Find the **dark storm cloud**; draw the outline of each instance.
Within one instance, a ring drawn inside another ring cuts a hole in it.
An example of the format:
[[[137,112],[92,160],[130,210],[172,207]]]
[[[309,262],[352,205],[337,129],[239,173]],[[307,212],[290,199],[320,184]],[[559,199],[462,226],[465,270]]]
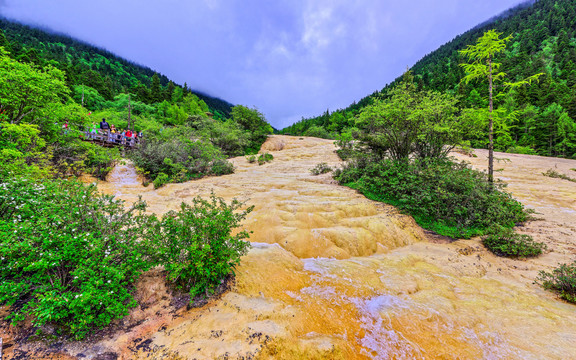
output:
[[[520,2],[516,0],[413,0],[399,2],[395,0],[289,0],[261,1],[251,0],[105,0],[89,2],[73,0],[0,0],[3,14],[25,22],[40,24],[90,42],[159,71],[181,83],[187,82],[191,87],[233,102],[258,107],[276,127],[281,128],[305,116],[316,115],[328,109],[342,108],[384,86],[423,56],[464,31]]]

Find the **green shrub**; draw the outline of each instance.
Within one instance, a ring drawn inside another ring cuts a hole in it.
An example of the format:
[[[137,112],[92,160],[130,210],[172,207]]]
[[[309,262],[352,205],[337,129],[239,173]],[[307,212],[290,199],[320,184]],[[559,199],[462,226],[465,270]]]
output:
[[[261,165],[262,165],[273,160],[273,155],[267,152],[265,152],[258,157],[258,164]]]
[[[459,145],[453,149],[453,151],[470,157],[476,157],[478,156],[474,153],[474,149],[471,146],[470,141],[461,141]]]
[[[521,203],[513,199],[511,195],[503,191],[504,184],[500,183],[490,184],[485,173],[471,169],[466,163],[460,163],[439,159],[434,161],[418,160],[407,162],[394,161],[389,159],[379,160],[369,156],[363,156],[351,161],[341,170],[335,171],[335,177],[340,183],[358,190],[371,199],[391,204],[412,215],[420,225],[440,234],[456,238],[465,238],[486,233],[487,229],[496,224],[506,227],[512,227],[527,220],[529,215]]]
[[[163,186],[168,183],[169,183],[170,179],[168,175],[164,173],[160,172],[154,180],[153,183],[155,189],[157,189]]]
[[[543,271],[540,272],[536,282],[541,284],[546,289],[558,293],[561,298],[572,303],[576,303],[576,262],[569,264],[563,264],[561,265],[550,273]]]
[[[233,165],[227,161],[221,151],[210,143],[200,140],[193,141],[179,138],[176,138],[169,141],[154,140],[148,141],[131,151],[130,156],[138,168],[142,169],[145,174],[151,179],[155,179],[162,173],[167,175],[168,179],[161,178],[166,182],[182,182],[203,177],[203,176],[231,174],[234,170]]]
[[[19,303],[9,317],[15,323],[30,315],[34,326],[41,326],[47,323],[56,324],[60,332],[68,333],[82,339],[90,329],[106,326],[115,318],[120,318],[128,314],[128,308],[136,305],[131,293],[133,285],[140,273],[152,265],[142,254],[139,238],[139,232],[146,220],[144,213],[145,205],[139,202],[128,210],[124,209],[123,203],[110,196],[98,194],[95,186],[87,186],[73,181],[47,181],[37,184],[24,180],[13,179],[0,185],[0,297],[0,305],[13,305]]]
[[[332,171],[333,170],[328,164],[323,162],[318,164],[309,171],[314,175],[318,175],[327,173]]]
[[[189,125],[196,130],[197,134],[204,139],[211,142],[215,146],[220,149],[227,156],[240,156],[245,154],[245,150],[250,146],[250,132],[243,130],[241,126],[235,122],[230,120],[224,122],[209,118],[198,116],[193,116],[188,119]]]
[[[531,147],[525,146],[516,145],[516,146],[511,147],[506,150],[507,153],[526,154],[527,155],[537,155],[537,152],[533,149]]]
[[[50,148],[52,155],[52,162],[57,175],[60,177],[75,176],[79,176],[86,172],[100,179],[104,180],[115,164],[121,158],[119,148],[105,148],[90,142],[85,142],[77,140],[60,143],[54,143]]]
[[[245,205],[234,199],[229,206],[222,198],[217,198],[213,193],[209,202],[198,197],[192,200],[192,205],[182,203],[179,213],[172,211],[164,215],[153,230],[149,230],[156,248],[159,249],[159,262],[163,264],[168,274],[167,278],[178,287],[190,292],[192,297],[203,293],[209,294],[228,276],[234,273],[234,269],[240,261],[240,257],[246,253],[250,245],[243,240],[249,238],[249,233],[245,231],[233,232],[253,209],[253,206],[241,211],[236,211]]]
[[[546,248],[545,243],[535,242],[531,236],[522,234],[515,233],[513,229],[496,226],[495,228],[490,230],[490,234],[483,239],[483,243],[485,247],[498,256],[512,257],[516,258],[520,256],[521,258],[539,256]]]
[[[353,128],[337,136],[335,144],[338,148],[336,151],[337,155],[343,160],[347,160],[353,156],[355,152],[355,143],[354,136],[358,131],[358,129]]]
[[[304,136],[314,137],[326,139],[332,139],[336,136],[335,135],[330,133],[324,128],[320,126],[312,126],[304,132]]]
[[[258,160],[257,159],[255,155],[249,155],[251,156],[247,156],[246,158],[249,163],[254,163]]]
[[[95,185],[87,186],[78,182],[61,180],[36,183],[23,179],[14,179],[0,183],[0,294],[0,306],[11,306],[12,313],[7,317],[15,324],[28,317],[34,326],[39,328],[46,324],[53,325],[58,334],[71,335],[80,340],[96,328],[103,328],[113,320],[127,315],[129,308],[137,305],[133,296],[134,286],[141,273],[154,266],[163,265],[168,275],[168,280],[196,295],[203,293],[209,294],[225,278],[234,274],[234,269],[249,247],[249,242],[242,241],[250,236],[246,231],[233,231],[253,208],[237,211],[245,205],[235,200],[230,205],[213,195],[209,201],[196,198],[191,205],[182,204],[179,212],[170,212],[159,219],[154,215],[145,215],[146,203],[139,201],[126,211],[122,201],[98,193]]]
[[[50,176],[50,168],[48,158],[43,151],[46,141],[40,136],[41,132],[37,125],[27,124],[11,124],[4,121],[0,125],[0,179],[7,179],[16,176],[27,175],[36,178],[40,178]]]
[[[233,164],[225,159],[215,159],[212,164],[211,175],[219,176],[224,175],[230,174],[234,172],[234,168]]]
[[[244,149],[246,155],[257,154],[263,143],[267,140],[268,134],[272,134],[274,130],[267,122],[264,115],[256,108],[250,108],[240,105],[235,105],[230,112],[231,121],[241,126],[249,135],[248,139],[249,141],[248,146]]]

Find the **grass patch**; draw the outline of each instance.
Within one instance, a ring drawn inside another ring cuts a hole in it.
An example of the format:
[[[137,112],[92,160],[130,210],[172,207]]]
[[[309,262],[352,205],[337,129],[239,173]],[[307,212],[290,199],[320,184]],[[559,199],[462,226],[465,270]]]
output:
[[[552,169],[550,169],[543,173],[542,174],[542,175],[553,178],[557,178],[573,182],[576,182],[576,179],[570,177],[564,174],[558,172]]]
[[[309,171],[314,175],[318,175],[323,174],[330,172],[331,172],[334,170],[326,163],[323,162],[318,164]]]

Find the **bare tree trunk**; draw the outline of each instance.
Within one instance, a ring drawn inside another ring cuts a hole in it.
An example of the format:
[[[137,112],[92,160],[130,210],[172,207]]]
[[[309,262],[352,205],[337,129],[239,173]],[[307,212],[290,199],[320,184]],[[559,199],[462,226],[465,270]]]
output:
[[[492,58],[490,55],[488,59],[489,65],[489,75],[488,73],[489,81],[489,146],[488,148],[489,152],[488,161],[488,179],[491,184],[494,180],[493,175],[494,170],[493,163],[493,89],[492,66]]]

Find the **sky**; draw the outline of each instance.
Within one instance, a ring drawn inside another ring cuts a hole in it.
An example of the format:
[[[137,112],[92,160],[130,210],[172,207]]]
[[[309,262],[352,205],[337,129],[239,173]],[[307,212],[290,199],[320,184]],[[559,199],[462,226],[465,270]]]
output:
[[[0,14],[22,22],[44,26],[98,46],[166,75],[176,82],[236,104],[257,107],[274,127],[281,129],[304,117],[316,116],[327,110],[344,108],[390,83],[421,58],[465,31],[521,2],[516,0],[195,0],[0,0]]]

